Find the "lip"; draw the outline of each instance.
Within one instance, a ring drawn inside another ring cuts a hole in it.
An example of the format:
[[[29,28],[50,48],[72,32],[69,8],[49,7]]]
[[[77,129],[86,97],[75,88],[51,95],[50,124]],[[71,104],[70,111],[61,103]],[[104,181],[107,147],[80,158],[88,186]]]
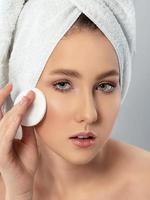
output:
[[[96,135],[92,132],[81,132],[77,133],[69,137],[69,139],[71,139],[75,137],[82,136],[90,136],[94,138],[96,138]]]

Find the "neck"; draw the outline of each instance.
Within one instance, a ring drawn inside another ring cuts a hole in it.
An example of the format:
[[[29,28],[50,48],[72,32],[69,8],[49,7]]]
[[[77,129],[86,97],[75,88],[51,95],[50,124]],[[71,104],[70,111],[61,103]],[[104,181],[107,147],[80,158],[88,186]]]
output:
[[[80,192],[84,187],[86,191],[90,191],[90,188],[94,187],[95,184],[100,180],[104,179],[105,174],[109,172],[106,173],[106,167],[107,153],[106,148],[102,148],[104,149],[96,155],[92,160],[86,164],[81,164],[79,165],[71,163],[60,156],[49,148],[46,144],[42,144],[42,143],[38,141],[40,151],[40,158],[38,168],[35,177],[35,181],[38,186],[38,189],[47,191],[47,193],[51,193],[55,191],[56,194],[60,194],[61,196],[68,193],[73,194],[74,190],[75,189]]]

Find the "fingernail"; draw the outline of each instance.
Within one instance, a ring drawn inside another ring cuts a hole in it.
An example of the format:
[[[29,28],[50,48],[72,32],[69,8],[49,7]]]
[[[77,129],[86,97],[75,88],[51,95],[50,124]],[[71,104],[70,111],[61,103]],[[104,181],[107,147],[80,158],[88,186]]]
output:
[[[7,88],[11,91],[13,87],[12,83],[7,83],[5,86],[5,88]]]
[[[28,103],[29,101],[24,95],[19,103],[20,105],[24,105]]]
[[[35,93],[31,90],[27,92],[29,93],[26,94],[27,97],[32,98],[33,98],[34,94]]]

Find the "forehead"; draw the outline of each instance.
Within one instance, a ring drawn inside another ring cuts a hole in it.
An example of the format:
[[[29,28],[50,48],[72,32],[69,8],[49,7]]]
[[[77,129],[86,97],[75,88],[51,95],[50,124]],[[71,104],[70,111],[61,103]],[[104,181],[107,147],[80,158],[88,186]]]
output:
[[[84,32],[73,34],[69,37],[65,39],[60,40],[54,49],[47,62],[45,68],[46,66],[48,74],[49,72],[53,71],[53,74],[68,74],[79,78],[80,74],[76,71],[82,71],[82,69],[90,72],[97,70],[102,71],[100,72],[111,71],[109,74],[118,74],[119,70],[118,61],[117,55],[113,47],[107,38],[97,33],[93,33],[88,31],[84,31]]]

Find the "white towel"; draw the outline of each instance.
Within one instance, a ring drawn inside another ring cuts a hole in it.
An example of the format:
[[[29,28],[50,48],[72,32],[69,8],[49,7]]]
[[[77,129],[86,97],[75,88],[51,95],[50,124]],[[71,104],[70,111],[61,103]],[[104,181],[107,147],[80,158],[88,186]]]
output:
[[[122,104],[126,96],[131,79],[131,75],[132,61],[136,51],[136,27],[135,10],[133,0],[28,0],[23,6],[24,0],[0,0],[0,87],[2,87],[8,82],[13,83],[13,90],[4,105],[6,111],[10,109],[19,93],[24,90],[30,88],[35,87],[50,55],[59,41],[77,19],[82,12],[93,21],[105,35],[108,38],[115,49],[118,57],[120,70],[121,90]]]

